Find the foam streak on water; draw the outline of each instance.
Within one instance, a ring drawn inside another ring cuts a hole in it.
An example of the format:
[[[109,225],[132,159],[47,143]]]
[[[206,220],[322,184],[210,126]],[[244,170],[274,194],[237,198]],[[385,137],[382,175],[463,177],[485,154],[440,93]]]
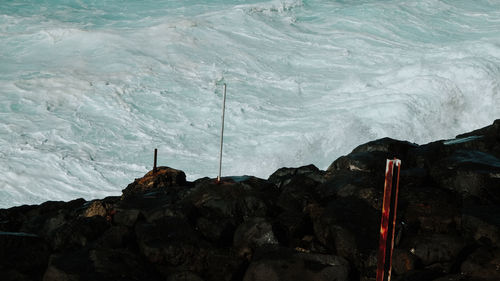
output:
[[[191,180],[204,176],[216,177],[222,83],[228,84],[223,175],[251,174],[266,177],[280,166],[297,166],[312,163],[323,169],[339,156],[348,152],[360,143],[386,136],[423,143],[487,125],[500,116],[500,2],[495,0],[333,1],[318,0],[188,1],[54,1],[25,1],[0,2],[0,207],[54,200],[69,200],[77,197],[94,198],[120,194],[121,189],[151,168],[154,148],[159,147],[159,163],[184,170]]]

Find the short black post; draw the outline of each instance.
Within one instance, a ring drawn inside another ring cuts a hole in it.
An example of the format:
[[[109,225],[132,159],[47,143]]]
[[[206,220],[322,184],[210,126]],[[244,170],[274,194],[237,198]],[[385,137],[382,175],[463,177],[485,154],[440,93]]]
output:
[[[154,160],[153,173],[156,173],[157,169],[157,148],[155,148],[154,153]]]

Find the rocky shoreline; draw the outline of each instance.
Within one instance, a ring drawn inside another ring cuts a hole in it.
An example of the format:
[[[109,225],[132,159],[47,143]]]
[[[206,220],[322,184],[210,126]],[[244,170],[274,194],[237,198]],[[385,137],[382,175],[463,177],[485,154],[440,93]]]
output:
[[[79,199],[68,202],[46,202],[40,205],[22,206],[0,210],[0,280],[82,281],[87,280],[247,281],[314,281],[375,280],[376,260],[386,158],[396,157],[402,160],[395,249],[393,257],[393,280],[480,281],[500,281],[500,120],[496,120],[492,125],[457,137],[453,140],[438,141],[423,145],[385,138],[360,145],[349,154],[334,161],[325,172],[312,165],[296,168],[280,168],[266,180],[250,176],[224,178],[220,185],[214,179],[204,178],[191,182],[186,181],[184,172],[166,167],[161,167],[130,184],[119,196],[90,201]]]

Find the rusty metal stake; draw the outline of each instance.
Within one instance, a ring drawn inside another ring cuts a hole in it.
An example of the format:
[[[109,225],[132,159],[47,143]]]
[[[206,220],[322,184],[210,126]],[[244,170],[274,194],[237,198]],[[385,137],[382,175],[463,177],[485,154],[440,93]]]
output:
[[[383,202],[380,235],[378,256],[377,261],[377,272],[376,281],[390,281],[391,277],[392,258],[392,254],[394,246],[395,227],[397,207],[399,184],[399,177],[401,162],[401,160],[395,158],[394,160],[387,160]],[[394,168],[395,166],[397,169],[397,173],[395,173]]]
[[[157,148],[155,148],[154,153],[154,160],[153,173],[156,173],[157,171]]]

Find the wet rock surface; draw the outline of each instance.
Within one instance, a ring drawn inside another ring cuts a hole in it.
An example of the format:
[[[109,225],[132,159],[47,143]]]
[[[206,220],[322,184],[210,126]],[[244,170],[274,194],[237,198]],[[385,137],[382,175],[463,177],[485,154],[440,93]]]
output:
[[[89,201],[78,199],[68,202],[46,202],[40,205],[14,207],[0,210],[0,280],[186,280],[197,281],[366,280],[375,280],[377,252],[386,159],[398,158],[402,161],[392,280],[468,280],[487,281],[500,280],[500,119],[490,126],[446,140],[419,145],[387,138],[376,140],[359,146],[351,153],[335,160],[325,172],[312,165],[295,168],[280,168],[266,180],[248,176],[223,178],[221,184],[207,177],[188,183],[183,171],[162,166],[132,183],[118,196]]]

